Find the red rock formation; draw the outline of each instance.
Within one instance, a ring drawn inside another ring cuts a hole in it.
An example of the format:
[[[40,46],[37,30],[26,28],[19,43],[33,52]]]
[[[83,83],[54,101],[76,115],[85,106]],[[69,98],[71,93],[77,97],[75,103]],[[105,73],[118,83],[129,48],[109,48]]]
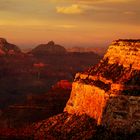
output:
[[[98,125],[105,125],[115,131],[118,129],[122,129],[131,132],[136,130],[140,128],[140,123],[139,125],[140,117],[140,95],[139,97],[140,89],[140,40],[117,40],[112,43],[109,48],[103,59],[95,66],[91,68],[86,72],[76,74],[75,79],[73,83],[71,96],[64,110],[65,111],[71,114],[75,114],[79,115],[86,114],[91,117],[97,120]]]

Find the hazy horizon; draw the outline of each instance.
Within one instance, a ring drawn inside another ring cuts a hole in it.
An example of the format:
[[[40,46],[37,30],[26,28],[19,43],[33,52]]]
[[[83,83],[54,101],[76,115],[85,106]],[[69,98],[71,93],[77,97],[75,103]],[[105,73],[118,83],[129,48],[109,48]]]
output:
[[[131,39],[129,38],[137,39],[139,38],[140,30],[140,11],[139,9],[140,1],[136,0],[66,0],[29,0],[1,0],[0,11],[0,37],[6,38],[8,41],[17,45],[23,49],[28,48],[32,48],[39,44],[46,43],[51,40],[54,40],[57,44],[61,44],[65,47],[73,47],[77,46],[84,47],[104,47],[106,46],[114,40],[122,38]]]
[[[11,42],[11,41],[6,39],[8,42],[16,45],[22,50],[24,51],[33,49],[34,48],[41,44],[46,44],[50,41],[54,41],[56,45],[57,44],[60,45],[67,49],[70,48],[80,47],[81,48],[107,48],[108,46],[112,41],[111,42],[107,42],[103,44],[95,44],[97,43],[93,44],[95,43],[91,44],[87,44],[89,43],[85,44],[87,43],[83,44],[79,44],[75,42],[74,43],[70,43],[58,42],[60,41],[56,42],[55,40],[44,40],[41,42],[31,43],[33,44],[29,43],[29,44],[24,43],[26,44],[18,43],[17,41],[17,45],[15,42]]]

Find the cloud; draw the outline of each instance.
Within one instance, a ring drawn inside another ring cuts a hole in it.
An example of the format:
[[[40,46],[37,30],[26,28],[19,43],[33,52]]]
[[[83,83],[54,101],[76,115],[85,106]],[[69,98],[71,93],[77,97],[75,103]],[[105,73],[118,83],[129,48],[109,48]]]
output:
[[[60,6],[56,7],[56,9],[57,13],[68,14],[79,14],[84,12],[84,8],[83,10],[79,5],[75,4],[73,4],[73,5],[65,7],[66,6]]]

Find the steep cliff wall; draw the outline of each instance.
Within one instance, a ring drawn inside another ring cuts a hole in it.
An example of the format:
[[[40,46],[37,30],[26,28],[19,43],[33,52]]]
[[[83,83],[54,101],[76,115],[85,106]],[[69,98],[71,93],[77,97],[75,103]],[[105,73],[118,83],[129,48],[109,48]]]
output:
[[[71,96],[64,110],[65,111],[71,114],[78,114],[76,115],[86,114],[95,119],[96,119],[97,123],[109,127],[114,131],[125,129],[127,131],[135,131],[140,128],[140,70],[140,40],[117,40],[110,45],[108,50],[103,59],[96,66],[92,67],[87,71],[83,73],[77,73],[72,87],[72,91]]]
[[[71,96],[69,100],[65,109],[65,111],[66,111],[71,114],[75,114],[79,115],[86,114],[91,117],[96,119],[98,122],[100,124],[103,112],[103,108],[104,109],[106,104],[106,100],[108,100],[109,96],[106,95],[104,90],[101,89],[95,86],[87,85],[82,83],[74,82],[73,85]]]

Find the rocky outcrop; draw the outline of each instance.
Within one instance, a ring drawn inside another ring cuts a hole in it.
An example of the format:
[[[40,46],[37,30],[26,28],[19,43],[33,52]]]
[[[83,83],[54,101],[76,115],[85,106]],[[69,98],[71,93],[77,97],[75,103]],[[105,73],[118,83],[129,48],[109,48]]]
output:
[[[65,111],[71,114],[75,114],[79,115],[86,114],[92,118],[96,120],[98,125],[104,125],[108,127],[114,131],[118,131],[118,129],[121,131],[131,132],[135,131],[140,128],[140,94],[139,96],[140,90],[140,40],[117,40],[110,45],[108,50],[103,59],[96,66],[92,67],[87,71],[83,73],[76,74],[75,79],[73,83],[71,96],[64,111]]]
[[[56,44],[52,41],[51,41],[46,44],[41,44],[39,45],[30,52],[31,53],[35,55],[40,55],[55,54],[63,54],[67,52],[65,48],[57,44]]]
[[[3,38],[0,38],[0,55],[5,55],[6,54],[13,55],[11,54],[21,53],[21,50],[15,45],[7,42],[7,40]]]

